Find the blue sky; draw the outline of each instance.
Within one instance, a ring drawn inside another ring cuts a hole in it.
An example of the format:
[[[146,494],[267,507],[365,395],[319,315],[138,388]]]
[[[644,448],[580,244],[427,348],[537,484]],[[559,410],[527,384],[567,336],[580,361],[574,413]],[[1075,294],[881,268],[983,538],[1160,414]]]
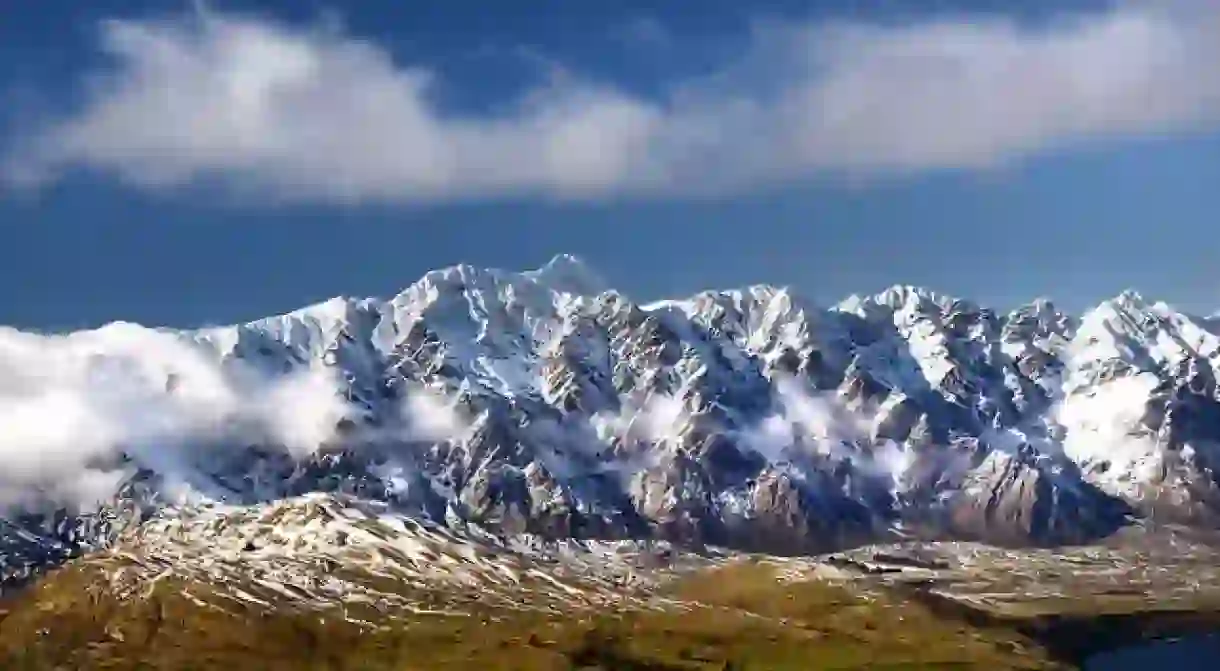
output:
[[[123,319],[150,324],[192,325],[254,318],[339,294],[390,295],[430,269],[458,262],[510,268],[535,267],[560,251],[579,254],[617,286],[641,300],[756,282],[788,284],[822,304],[897,283],[921,284],[1002,308],[1045,294],[1079,310],[1130,287],[1196,312],[1220,310],[1220,215],[1220,11],[1205,1],[1025,3],[1017,16],[1006,2],[704,2],[694,5],[596,0],[580,2],[213,2],[200,12],[187,2],[0,1],[0,92],[4,100],[0,194],[0,324],[61,330]]]

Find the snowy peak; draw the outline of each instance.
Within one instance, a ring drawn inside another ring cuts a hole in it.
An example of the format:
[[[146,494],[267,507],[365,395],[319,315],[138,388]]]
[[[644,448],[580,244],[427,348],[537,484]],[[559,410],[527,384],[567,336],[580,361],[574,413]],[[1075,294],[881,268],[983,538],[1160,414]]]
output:
[[[747,351],[757,354],[790,350],[801,350],[815,342],[825,342],[839,336],[834,332],[839,326],[833,319],[827,319],[824,312],[795,294],[790,288],[767,285],[753,285],[742,289],[718,291],[705,291],[685,300],[658,302],[644,308],[650,311],[675,310],[696,325],[708,329],[711,335],[727,337]]]
[[[1083,317],[1072,343],[1071,358],[1077,368],[1109,367],[1139,372],[1151,372],[1170,369],[1196,358],[1209,362],[1214,366],[1220,363],[1220,337],[1211,324],[1176,311],[1163,302],[1150,303],[1133,291],[1127,291],[1115,298],[1104,302]]]
[[[870,320],[895,318],[908,320],[920,316],[944,315],[955,311],[966,312],[976,312],[980,309],[974,304],[926,288],[907,285],[894,285],[874,295],[861,297],[856,294],[839,303],[837,307],[840,311],[855,314],[865,319]]]
[[[1048,340],[1052,338],[1071,339],[1077,327],[1077,319],[1059,310],[1052,300],[1045,298],[1039,298],[1010,312],[1004,319],[1006,332],[1021,333],[1027,337],[1042,340]]]
[[[558,254],[542,267],[536,270],[523,273],[527,277],[558,292],[592,296],[603,293],[609,289],[609,285],[579,257],[568,254]]]

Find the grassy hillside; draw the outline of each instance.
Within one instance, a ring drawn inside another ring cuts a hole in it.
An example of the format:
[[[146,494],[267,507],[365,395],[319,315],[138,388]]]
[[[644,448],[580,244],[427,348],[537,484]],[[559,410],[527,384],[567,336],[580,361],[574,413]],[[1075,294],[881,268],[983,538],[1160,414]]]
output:
[[[90,569],[77,565],[62,569],[0,607],[0,668],[16,670],[263,670],[426,671],[450,669],[549,670],[553,669],[676,670],[938,669],[978,668],[991,670],[1063,668],[1049,660],[1043,650],[1011,629],[971,626],[954,618],[938,617],[918,603],[887,596],[868,597],[825,582],[781,583],[767,566],[748,563],[708,571],[670,585],[664,596],[674,601],[664,609],[623,612],[526,612],[467,605],[465,615],[387,613],[353,607],[347,612],[308,613],[279,609],[272,612],[219,598],[184,596],[180,584],[162,580],[145,597],[121,601],[92,589]]]

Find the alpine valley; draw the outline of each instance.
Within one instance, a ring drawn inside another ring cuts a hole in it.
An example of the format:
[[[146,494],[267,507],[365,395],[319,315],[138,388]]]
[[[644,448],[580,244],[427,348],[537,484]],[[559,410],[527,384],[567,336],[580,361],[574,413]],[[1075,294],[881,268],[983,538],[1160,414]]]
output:
[[[1220,617],[1220,560],[1211,548],[1220,523],[1220,324],[1126,292],[1078,316],[1041,299],[1006,314],[910,285],[817,307],[785,288],[762,285],[642,305],[615,291],[574,257],[560,256],[538,270],[518,273],[462,265],[431,272],[390,300],[340,298],[248,324],[179,331],[119,323],[58,336],[0,330],[0,669],[546,669],[1074,668],[1098,650],[1138,638],[1214,630]]]

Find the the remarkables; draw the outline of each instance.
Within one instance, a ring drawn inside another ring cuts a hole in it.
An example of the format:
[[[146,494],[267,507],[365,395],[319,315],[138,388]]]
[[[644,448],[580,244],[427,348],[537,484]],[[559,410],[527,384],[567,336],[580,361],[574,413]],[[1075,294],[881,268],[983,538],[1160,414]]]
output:
[[[243,325],[167,334],[215,359],[217,370],[255,370],[276,375],[309,369],[331,370],[346,416],[321,448],[296,455],[274,445],[200,446],[185,479],[197,495],[250,506],[319,491],[339,491],[433,524],[574,539],[658,538],[689,545],[712,545],[782,554],[816,552],[896,536],[975,539],[1002,544],[1072,544],[1104,537],[1127,523],[1167,522],[1215,527],[1220,519],[1220,399],[1220,326],[1126,292],[1076,319],[1040,300],[1006,315],[919,288],[901,287],[819,308],[782,288],[759,286],[643,305],[607,288],[577,260],[563,255],[536,272],[516,273],[459,266],[431,272],[389,301],[339,299]],[[129,470],[116,499],[99,513],[29,509],[0,520],[0,566],[12,580],[106,542],[121,529],[158,515],[166,475],[135,453],[114,453]],[[164,393],[175,394],[175,373],[170,371]]]

